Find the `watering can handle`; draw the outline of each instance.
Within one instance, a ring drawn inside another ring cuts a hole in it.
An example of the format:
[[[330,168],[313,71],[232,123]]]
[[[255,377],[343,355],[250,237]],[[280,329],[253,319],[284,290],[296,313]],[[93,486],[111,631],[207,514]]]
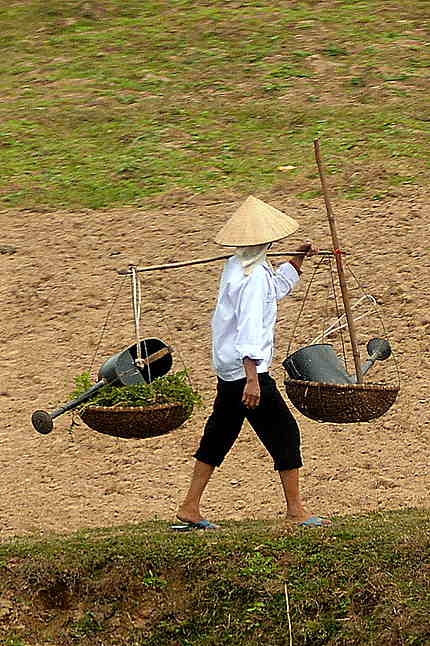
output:
[[[153,353],[147,357],[142,357],[140,360],[136,358],[135,362],[138,367],[144,367],[148,366],[152,363],[172,353],[172,348],[169,346],[165,346],[167,347],[162,348],[158,351]]]

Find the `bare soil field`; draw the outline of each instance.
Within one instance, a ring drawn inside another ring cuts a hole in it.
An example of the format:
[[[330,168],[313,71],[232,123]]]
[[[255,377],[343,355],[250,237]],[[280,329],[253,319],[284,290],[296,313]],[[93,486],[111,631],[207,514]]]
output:
[[[175,369],[187,368],[194,386],[202,393],[204,404],[184,426],[168,435],[148,440],[121,440],[98,434],[81,423],[70,432],[70,415],[57,419],[53,434],[40,437],[29,423],[33,409],[54,409],[69,399],[75,376],[90,368],[95,376],[102,361],[134,341],[129,279],[115,272],[132,262],[146,265],[222,254],[211,238],[244,197],[232,194],[211,200],[173,196],[152,209],[38,213],[12,210],[0,212],[1,233],[0,276],[1,311],[0,450],[0,537],[132,524],[148,519],[174,519],[176,508],[188,484],[195,449],[216,388],[210,359],[210,322],[222,263],[142,274],[142,334],[159,337],[174,346]],[[430,508],[429,449],[430,316],[429,201],[423,190],[412,191],[385,201],[338,201],[333,204],[348,261],[364,290],[378,298],[400,370],[401,390],[398,400],[385,416],[367,424],[325,424],[313,422],[296,412],[301,428],[303,453],[302,492],[310,511],[332,517],[407,507]],[[205,496],[203,510],[209,519],[282,518],[286,511],[272,462],[247,424],[221,469],[217,470]],[[309,236],[323,247],[330,248],[327,222],[322,200],[298,202],[279,192],[260,196],[300,220],[299,234],[273,250],[290,249]],[[315,259],[307,261],[302,284],[291,297],[280,303],[276,359],[272,370],[283,392],[281,364]],[[310,297],[297,332],[298,344],[310,341],[321,322],[325,290],[330,281],[317,274],[315,295]],[[362,354],[367,340],[379,332],[376,317],[364,318]],[[377,368],[375,378],[393,377],[393,361]]]

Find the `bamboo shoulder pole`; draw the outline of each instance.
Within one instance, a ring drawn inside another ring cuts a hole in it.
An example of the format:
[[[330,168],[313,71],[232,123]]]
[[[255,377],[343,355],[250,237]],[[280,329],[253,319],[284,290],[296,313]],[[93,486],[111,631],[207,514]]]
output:
[[[137,272],[144,272],[169,269],[178,268],[200,264],[209,263],[216,261],[225,260],[231,257],[234,254],[233,249],[230,254],[192,260],[158,265],[152,265],[135,268]],[[267,256],[274,257],[297,256],[303,256],[305,253],[294,251],[285,251],[283,252],[276,252],[268,253]],[[322,250],[316,255],[325,256],[332,256],[335,254],[330,250]],[[127,275],[131,274],[131,269],[124,269],[122,270],[117,270],[119,275]]]
[[[355,369],[356,373],[357,383],[363,383],[363,377],[354,321],[348,293],[339,242],[337,233],[335,217],[331,206],[324,172],[321,160],[319,141],[315,139],[314,144],[316,162],[318,167],[325,203],[336,262],[340,288],[344,305],[345,313],[350,336]]]

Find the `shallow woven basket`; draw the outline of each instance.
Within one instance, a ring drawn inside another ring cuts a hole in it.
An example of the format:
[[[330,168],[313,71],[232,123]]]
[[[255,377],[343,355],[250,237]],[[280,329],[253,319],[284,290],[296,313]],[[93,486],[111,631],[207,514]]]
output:
[[[88,406],[79,414],[84,423],[97,432],[121,438],[134,438],[138,439],[149,438],[165,434],[177,428],[185,422],[191,414],[181,403],[172,403],[145,407],[114,407]]]
[[[298,380],[285,380],[285,386],[288,397],[297,409],[304,415],[316,421],[341,423],[364,422],[380,417],[392,406],[400,390],[399,386],[368,384],[330,384]]]

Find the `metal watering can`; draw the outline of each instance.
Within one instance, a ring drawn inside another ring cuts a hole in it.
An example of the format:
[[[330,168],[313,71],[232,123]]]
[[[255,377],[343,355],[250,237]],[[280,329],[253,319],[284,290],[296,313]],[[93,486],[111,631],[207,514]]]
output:
[[[125,386],[136,385],[150,382],[155,378],[165,375],[172,366],[172,348],[159,339],[151,338],[140,341],[141,351],[145,358],[142,359],[142,365],[138,364],[137,358],[138,350],[137,344],[132,345],[111,357],[101,366],[98,376],[99,381],[77,398],[64,405],[51,413],[41,410],[34,411],[31,419],[34,429],[42,434],[48,434],[54,429],[53,420],[68,411],[75,409],[82,403],[87,401],[106,385]]]
[[[331,344],[314,344],[300,349],[286,358],[282,364],[291,379],[317,382],[322,383],[345,384],[355,384],[357,379],[347,373],[344,363],[337,355]],[[391,356],[391,348],[389,343],[386,339],[374,338],[367,343],[367,350],[369,357],[362,366],[362,375],[366,374],[377,360],[385,360]]]

